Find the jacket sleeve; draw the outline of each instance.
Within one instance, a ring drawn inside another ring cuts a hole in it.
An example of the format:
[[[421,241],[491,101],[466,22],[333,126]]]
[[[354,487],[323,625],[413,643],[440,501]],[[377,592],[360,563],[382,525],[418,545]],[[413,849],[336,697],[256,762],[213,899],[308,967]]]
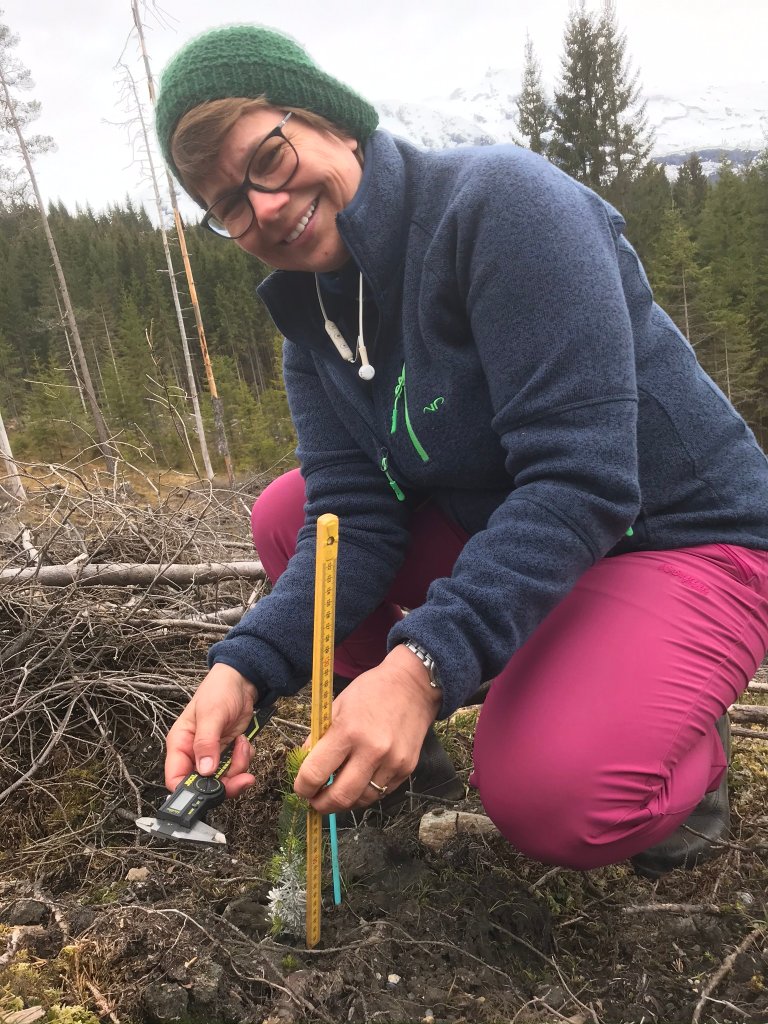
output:
[[[450,577],[433,582],[425,603],[390,631],[390,647],[410,636],[434,655],[444,686],[443,716],[451,713],[482,680],[493,678],[589,567],[605,555],[632,525],[640,506],[636,442],[637,393],[632,327],[618,264],[616,233],[602,201],[547,165],[534,175],[510,173],[508,161],[468,185],[455,200],[452,223],[454,264],[432,267],[444,281],[445,301],[460,295],[484,372],[494,411],[493,428],[501,441],[512,489],[481,531],[469,539]]]
[[[233,666],[257,686],[263,704],[299,690],[311,675],[316,521],[324,512],[338,514],[340,538],[337,571],[336,619],[336,643],[343,641],[382,601],[403,560],[408,541],[408,511],[404,504],[396,501],[383,473],[352,439],[327,396],[316,371],[312,355],[287,341],[284,346],[284,374],[291,412],[299,438],[297,452],[306,489],[305,523],[299,533],[296,552],[269,595],[258,601],[224,639],[210,648],[209,663],[224,663]]]

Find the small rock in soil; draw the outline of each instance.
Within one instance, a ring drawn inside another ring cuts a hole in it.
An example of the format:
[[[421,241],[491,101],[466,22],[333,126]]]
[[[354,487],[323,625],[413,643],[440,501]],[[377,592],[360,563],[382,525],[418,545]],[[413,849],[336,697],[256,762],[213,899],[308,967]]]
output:
[[[212,961],[199,961],[195,964],[192,979],[192,995],[195,1002],[202,1005],[208,1005],[216,999],[224,973],[222,965]]]
[[[554,1010],[559,1010],[565,1005],[569,998],[566,992],[560,985],[545,983],[537,986],[534,992],[535,997]]]
[[[150,872],[147,867],[130,868],[125,877],[127,882],[142,882],[148,880]]]
[[[31,926],[17,926],[16,945],[16,950],[25,950],[35,958],[42,960],[49,960],[55,958],[61,950],[63,942],[61,931],[55,926],[48,928],[38,925]]]
[[[188,994],[185,989],[177,985],[169,983],[157,983],[148,985],[143,994],[143,1001],[148,1020],[156,1024],[165,1024],[169,1022],[180,1020],[186,1015],[188,1004]]]
[[[264,905],[257,902],[250,897],[241,897],[229,903],[223,913],[223,917],[228,920],[239,929],[249,935],[256,935],[262,937],[270,934],[272,929],[272,922],[267,909]]]
[[[45,903],[31,899],[19,899],[12,902],[4,911],[0,912],[0,923],[11,925],[41,925],[47,922],[49,915],[49,908]]]

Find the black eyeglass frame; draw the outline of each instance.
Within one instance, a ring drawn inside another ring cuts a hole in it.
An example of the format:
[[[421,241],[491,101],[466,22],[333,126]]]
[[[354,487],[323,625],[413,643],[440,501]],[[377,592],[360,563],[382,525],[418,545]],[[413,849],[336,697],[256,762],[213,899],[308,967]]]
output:
[[[236,240],[244,236],[252,226],[255,215],[248,196],[249,191],[254,191],[267,194],[279,192],[286,187],[295,175],[299,166],[299,154],[292,142],[284,135],[283,128],[292,116],[293,112],[289,111],[277,126],[265,136],[250,156],[243,181],[237,188],[228,191],[221,196],[205,211],[201,222],[202,226],[210,231],[218,237]],[[251,168],[260,151],[274,137],[281,137],[293,151],[295,155],[296,163],[287,179],[278,186],[269,187],[253,182],[250,177]],[[220,203],[235,196],[239,196],[245,199],[247,205],[250,210],[251,218],[246,228],[236,235],[224,234],[211,226],[210,221],[215,215],[213,211]]]

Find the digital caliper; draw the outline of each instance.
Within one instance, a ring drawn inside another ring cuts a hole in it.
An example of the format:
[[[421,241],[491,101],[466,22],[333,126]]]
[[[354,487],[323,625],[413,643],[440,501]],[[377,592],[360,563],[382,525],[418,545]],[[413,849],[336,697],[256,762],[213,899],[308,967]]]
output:
[[[226,797],[225,787],[220,780],[230,767],[234,745],[234,740],[222,752],[218,767],[212,775],[206,776],[192,771],[164,801],[154,817],[138,817],[135,824],[145,831],[176,839],[215,844],[226,844],[226,836],[206,823],[205,818],[208,811],[222,803]],[[244,734],[250,742],[269,720],[276,709],[274,705],[257,709],[254,713],[251,725]]]

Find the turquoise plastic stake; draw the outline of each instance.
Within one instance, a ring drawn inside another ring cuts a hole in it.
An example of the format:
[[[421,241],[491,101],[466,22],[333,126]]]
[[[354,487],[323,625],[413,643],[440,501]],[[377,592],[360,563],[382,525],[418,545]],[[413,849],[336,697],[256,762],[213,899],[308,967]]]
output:
[[[337,827],[335,812],[328,815],[329,827],[329,832],[331,848],[331,859],[333,886],[334,904],[338,906],[342,901],[340,879]],[[326,785],[330,786],[333,781],[333,774]]]
[[[336,906],[340,905],[342,901],[340,878],[337,829],[335,812],[329,815],[329,830],[331,849],[331,857],[334,903]]]

